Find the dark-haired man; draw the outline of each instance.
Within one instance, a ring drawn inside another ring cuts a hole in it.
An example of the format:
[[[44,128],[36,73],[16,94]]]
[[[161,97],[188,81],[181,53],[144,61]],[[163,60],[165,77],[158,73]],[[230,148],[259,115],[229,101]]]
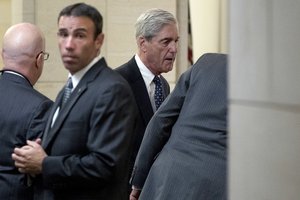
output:
[[[42,183],[38,185],[36,199],[42,199],[46,198],[70,200],[85,199],[102,199],[117,200],[126,199],[127,182],[125,182],[128,171],[128,157],[131,150],[132,131],[136,114],[134,99],[128,84],[123,78],[107,66],[104,58],[100,57],[100,49],[103,43],[104,35],[102,31],[102,15],[93,7],[83,3],[79,3],[68,6],[61,11],[58,18],[58,40],[62,61],[65,67],[69,72],[69,80],[65,88],[59,93],[51,112],[41,146],[36,142],[29,141],[27,146],[15,149],[13,156],[16,165],[20,171],[38,175]],[[64,95],[64,90],[68,91]]]

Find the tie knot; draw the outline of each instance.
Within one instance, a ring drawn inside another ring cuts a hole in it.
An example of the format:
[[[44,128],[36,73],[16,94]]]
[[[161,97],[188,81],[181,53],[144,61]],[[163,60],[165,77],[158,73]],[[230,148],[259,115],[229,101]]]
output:
[[[161,81],[159,77],[157,76],[155,76],[153,80],[153,81],[155,84],[156,85],[161,85]]]
[[[67,82],[66,87],[70,89],[73,89],[72,79],[73,78],[69,77]]]

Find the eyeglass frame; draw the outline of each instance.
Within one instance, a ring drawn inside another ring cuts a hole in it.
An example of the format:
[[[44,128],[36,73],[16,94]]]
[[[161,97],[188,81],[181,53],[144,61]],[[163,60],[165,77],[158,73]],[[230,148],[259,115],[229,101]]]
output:
[[[43,54],[43,58],[44,60],[48,60],[48,59],[50,55],[48,52],[40,51],[42,52],[40,52],[37,54],[36,59],[38,58],[40,54]]]

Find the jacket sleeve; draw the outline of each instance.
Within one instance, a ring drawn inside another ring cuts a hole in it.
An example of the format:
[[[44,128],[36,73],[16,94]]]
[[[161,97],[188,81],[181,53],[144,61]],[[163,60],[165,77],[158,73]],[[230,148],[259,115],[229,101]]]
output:
[[[37,109],[32,111],[32,116],[29,120],[29,126],[28,130],[26,134],[26,139],[29,140],[34,140],[38,138],[39,137],[41,137],[45,129],[46,123],[48,119],[50,111],[50,108],[53,103],[51,100],[47,99],[46,98],[43,102],[42,100],[38,107],[35,108]]]
[[[146,129],[144,137],[136,159],[132,175],[131,176],[131,184],[137,188],[142,188],[152,165],[154,160],[170,137],[173,125],[175,124],[179,115],[181,108],[184,103],[186,93],[189,88],[189,82],[191,70],[187,70],[180,78],[176,86],[172,92],[162,104],[160,108],[156,112],[150,121]]]

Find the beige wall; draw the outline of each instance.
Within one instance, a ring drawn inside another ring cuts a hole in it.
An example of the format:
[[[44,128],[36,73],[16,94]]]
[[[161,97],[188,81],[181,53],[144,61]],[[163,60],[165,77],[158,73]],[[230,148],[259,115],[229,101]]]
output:
[[[228,17],[227,0],[190,0],[191,19],[192,25],[193,44],[194,62],[198,58],[203,54],[208,52],[212,52],[227,53],[228,23]]]
[[[1,40],[0,45],[0,49],[2,49],[2,37],[4,34],[6,30],[11,24],[11,0],[0,0],[0,36]],[[2,56],[0,56],[0,68],[1,70],[3,65],[2,62]]]
[[[136,44],[134,36],[134,24],[137,17],[144,11],[149,8],[158,7],[169,11],[175,15],[179,22],[180,40],[179,45],[179,49],[175,67],[171,72],[164,74],[173,89],[178,77],[188,68],[187,55],[187,9],[188,1],[191,1],[192,23],[193,29],[194,51],[195,59],[205,52],[221,52],[220,45],[225,40],[220,39],[220,35],[226,35],[222,30],[220,23],[222,23],[220,9],[222,6],[221,0],[202,0],[200,5],[197,0],[154,0],[150,1],[146,0],[84,0],[83,2],[93,5],[100,11],[104,19],[104,27],[105,41],[101,53],[106,59],[109,65],[114,68],[122,64],[131,58],[136,53]],[[62,8],[69,4],[83,1],[72,0],[50,0],[0,0],[1,17],[0,19],[1,27],[0,32],[2,36],[5,30],[11,25],[17,23],[25,21],[37,24],[44,32],[46,36],[46,49],[50,54],[49,60],[45,62],[44,72],[35,87],[47,96],[54,100],[58,92],[66,81],[67,72],[62,65],[58,49],[56,36],[57,28],[57,15]],[[215,24],[214,28],[209,28],[200,21],[208,21],[208,24]],[[201,8],[207,12],[204,13],[200,12],[197,8]],[[200,24],[202,28],[198,30]],[[0,69],[3,65],[1,61]]]

